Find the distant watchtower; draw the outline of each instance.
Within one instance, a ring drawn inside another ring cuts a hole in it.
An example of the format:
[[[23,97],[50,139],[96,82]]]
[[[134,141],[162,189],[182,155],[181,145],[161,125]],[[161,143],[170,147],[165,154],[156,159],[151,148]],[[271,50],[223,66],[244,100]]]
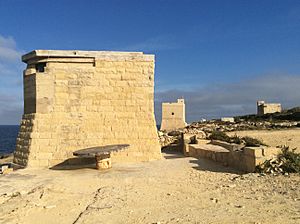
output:
[[[265,101],[257,101],[257,115],[260,116],[265,114],[269,114],[279,112],[283,111],[282,110],[282,108],[280,103],[265,103]]]
[[[185,121],[185,106],[184,99],[178,99],[176,103],[162,103],[162,115],[161,130],[165,130],[169,131],[170,130],[174,130],[179,128],[183,128],[187,125]]]

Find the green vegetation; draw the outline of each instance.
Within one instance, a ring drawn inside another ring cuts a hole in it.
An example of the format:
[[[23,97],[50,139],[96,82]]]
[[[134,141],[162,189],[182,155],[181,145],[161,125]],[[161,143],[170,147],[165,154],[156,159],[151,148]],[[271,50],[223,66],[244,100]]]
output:
[[[210,140],[217,140],[221,141],[230,142],[230,138],[226,133],[219,131],[213,131],[209,137]]]
[[[290,150],[288,146],[283,146],[281,150],[281,153],[278,154],[277,158],[272,159],[268,160],[256,167],[256,171],[262,173],[269,173],[267,174],[279,173],[283,174],[288,173],[299,173],[300,175],[300,153],[296,153],[295,150],[297,149],[291,149]]]
[[[263,145],[266,146],[266,144],[259,140],[248,136],[242,137],[240,137],[236,135],[232,137],[228,136],[226,133],[219,131],[213,131],[211,135],[209,137],[210,140],[215,140],[224,141],[230,143],[240,144],[244,144],[245,146],[254,147]]]
[[[243,137],[242,139],[245,143],[246,146],[253,147],[261,146],[262,145],[267,146],[266,144],[259,140],[248,136]]]
[[[286,172],[299,173],[300,173],[300,154],[295,152],[296,148],[290,150],[288,146],[286,146],[282,148],[282,152],[278,156],[281,161],[283,161],[282,169],[286,171]]]
[[[235,135],[234,136],[230,138],[230,142],[232,143],[239,144],[243,144],[243,142],[241,138],[239,136]]]

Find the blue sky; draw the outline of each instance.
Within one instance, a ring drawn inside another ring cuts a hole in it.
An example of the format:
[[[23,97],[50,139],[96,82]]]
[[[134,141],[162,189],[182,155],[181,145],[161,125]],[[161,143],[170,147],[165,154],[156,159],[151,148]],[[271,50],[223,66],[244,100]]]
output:
[[[20,60],[21,55],[34,49],[63,49],[141,51],[156,54],[155,89],[155,110],[158,123],[160,122],[160,105],[162,101],[175,101],[177,97],[185,96],[187,111],[187,120],[191,121],[199,119],[251,113],[255,113],[255,104],[257,99],[280,102],[286,107],[300,106],[300,0],[258,0],[194,1],[190,0],[174,1],[144,0],[134,1],[50,0],[46,1],[18,0],[0,0],[0,124],[18,124],[23,110],[22,71],[25,65]]]

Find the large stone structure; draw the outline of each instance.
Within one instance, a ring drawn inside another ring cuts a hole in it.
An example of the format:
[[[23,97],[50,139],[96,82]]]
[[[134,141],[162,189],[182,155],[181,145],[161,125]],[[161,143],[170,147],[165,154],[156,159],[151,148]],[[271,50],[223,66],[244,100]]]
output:
[[[13,161],[19,165],[38,167],[49,167],[60,163],[72,157],[73,151],[90,147],[114,144],[131,144],[129,149],[112,155],[113,161],[122,161],[126,162],[145,161],[160,159],[161,155],[154,116],[154,55],[146,55],[141,52],[121,52],[86,51],[34,50],[21,58],[28,65],[24,73],[24,114],[22,119]]]
[[[260,116],[265,114],[269,114],[279,112],[283,111],[282,110],[281,104],[277,103],[265,103],[265,101],[257,101],[257,115]]]
[[[170,130],[174,130],[179,128],[183,128],[187,125],[185,121],[185,106],[184,99],[178,99],[176,103],[162,103],[162,119],[161,126],[160,130],[165,130],[169,131]]]

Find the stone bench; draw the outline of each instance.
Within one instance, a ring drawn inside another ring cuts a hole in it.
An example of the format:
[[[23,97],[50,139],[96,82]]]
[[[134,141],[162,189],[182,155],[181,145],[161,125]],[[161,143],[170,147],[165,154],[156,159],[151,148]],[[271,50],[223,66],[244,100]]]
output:
[[[96,168],[99,170],[108,169],[112,167],[111,160],[111,152],[116,152],[121,151],[126,149],[131,145],[127,144],[121,144],[117,145],[112,145],[100,146],[84,149],[79,150],[74,152],[73,153],[74,156],[85,157],[95,157],[96,163]]]

